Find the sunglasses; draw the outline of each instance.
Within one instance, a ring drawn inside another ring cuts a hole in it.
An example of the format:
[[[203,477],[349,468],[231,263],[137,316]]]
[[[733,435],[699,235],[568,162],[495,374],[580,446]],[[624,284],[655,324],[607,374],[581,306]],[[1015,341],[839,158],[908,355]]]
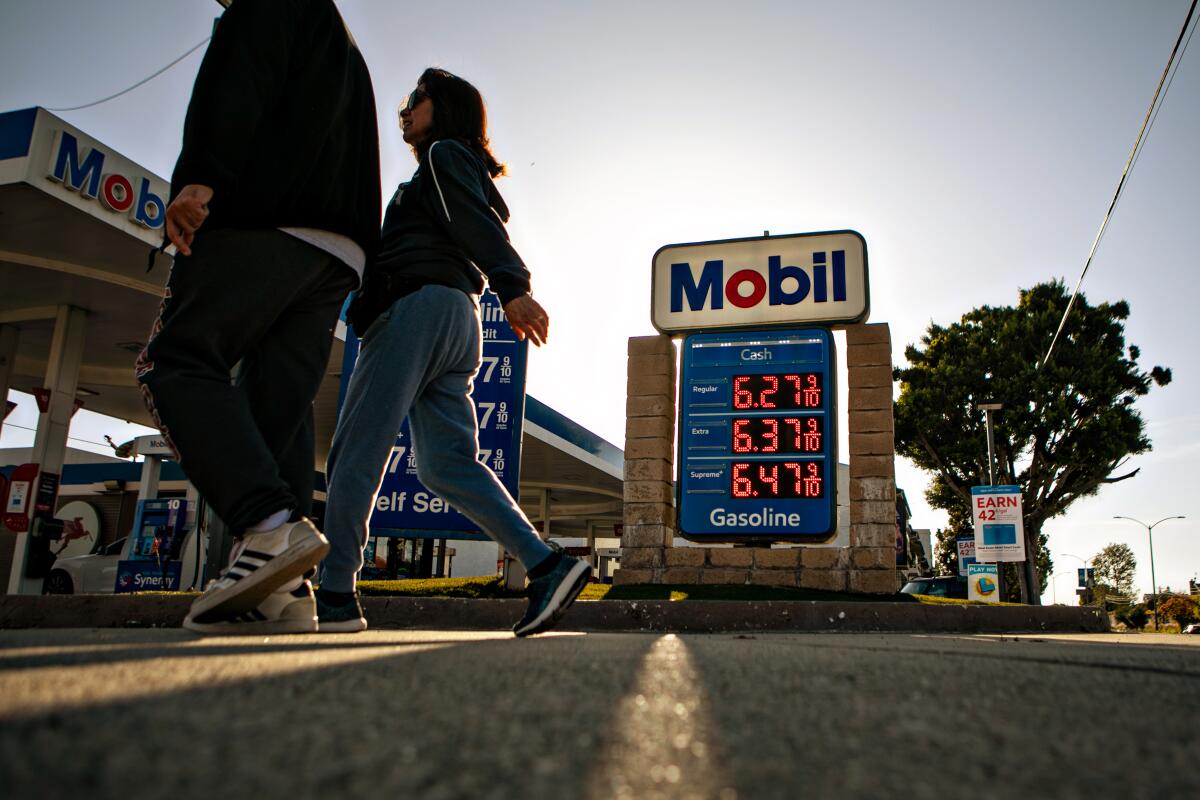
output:
[[[398,109],[398,113],[411,112],[413,109],[430,96],[427,92],[419,88],[413,90],[401,103]]]

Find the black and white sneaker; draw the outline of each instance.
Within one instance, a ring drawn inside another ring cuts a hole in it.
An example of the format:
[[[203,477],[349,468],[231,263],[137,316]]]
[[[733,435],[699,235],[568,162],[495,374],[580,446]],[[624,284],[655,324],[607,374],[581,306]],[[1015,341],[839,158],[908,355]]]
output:
[[[312,633],[318,630],[316,608],[311,582],[307,580],[299,580],[294,588],[286,587],[269,595],[257,608],[239,615],[235,618],[206,623],[197,622],[190,614],[183,622],[183,627],[194,632],[206,635],[256,635]]]
[[[315,600],[318,619],[318,631],[324,633],[349,633],[365,631],[368,626],[361,607],[357,593],[353,594],[348,601],[338,603],[333,601],[329,594],[318,589]]]
[[[246,533],[237,544],[231,556],[231,565],[193,602],[188,616],[196,623],[205,624],[229,620],[254,610],[279,588],[302,576],[322,559],[330,548],[328,541],[305,517],[293,522],[287,522],[271,531]]]
[[[513,631],[516,636],[523,637],[548,630],[558,622],[588,582],[591,571],[589,563],[562,554],[558,564],[545,575],[530,580],[528,588],[529,605],[523,618],[514,626]]]

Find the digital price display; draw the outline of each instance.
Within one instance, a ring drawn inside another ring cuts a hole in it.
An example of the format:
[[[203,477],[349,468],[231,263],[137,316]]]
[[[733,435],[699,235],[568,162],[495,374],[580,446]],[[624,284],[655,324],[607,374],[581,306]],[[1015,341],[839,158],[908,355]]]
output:
[[[681,378],[678,501],[681,536],[696,541],[780,541],[825,542],[836,536],[836,425],[831,387],[834,354],[832,337],[828,329],[798,329],[717,334],[694,334],[684,339]]]

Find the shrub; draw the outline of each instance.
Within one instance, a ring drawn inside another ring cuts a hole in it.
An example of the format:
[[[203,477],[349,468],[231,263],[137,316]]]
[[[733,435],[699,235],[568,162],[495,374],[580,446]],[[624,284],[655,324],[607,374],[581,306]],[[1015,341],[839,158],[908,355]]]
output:
[[[1115,612],[1116,619],[1128,628],[1140,631],[1145,627],[1149,620],[1149,616],[1147,608],[1143,603],[1138,605],[1130,606],[1119,609]]]
[[[1181,629],[1187,625],[1200,619],[1200,609],[1195,601],[1188,597],[1180,595],[1173,595],[1161,602],[1158,607],[1159,617],[1175,621]]]

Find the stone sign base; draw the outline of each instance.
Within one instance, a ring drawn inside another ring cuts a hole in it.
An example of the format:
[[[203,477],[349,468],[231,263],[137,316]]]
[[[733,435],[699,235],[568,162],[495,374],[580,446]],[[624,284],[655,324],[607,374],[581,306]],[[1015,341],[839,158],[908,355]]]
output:
[[[848,547],[755,547],[713,548],[697,547],[629,548],[623,552],[621,568],[614,575],[614,584],[712,584],[768,586],[871,593],[891,593],[896,591],[895,571],[870,560],[884,556],[894,558],[893,551],[866,554]]]
[[[676,532],[674,472],[677,360],[674,344],[668,335],[637,337],[629,339],[624,486],[624,523],[620,569],[613,575],[616,584],[726,584],[776,586],[891,595],[899,589],[899,577],[895,566],[896,508],[890,331],[885,323],[844,326],[847,340],[850,504],[850,547],[672,547]]]

